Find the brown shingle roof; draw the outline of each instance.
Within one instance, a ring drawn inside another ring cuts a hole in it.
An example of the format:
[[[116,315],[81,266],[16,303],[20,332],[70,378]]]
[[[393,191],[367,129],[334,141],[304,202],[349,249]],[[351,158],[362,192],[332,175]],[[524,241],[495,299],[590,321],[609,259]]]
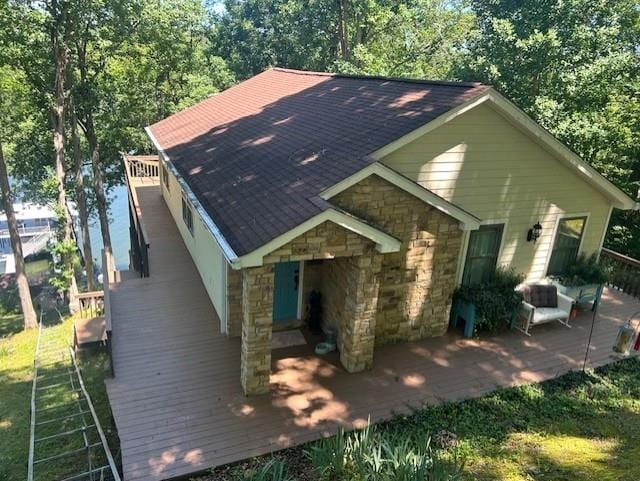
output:
[[[355,77],[275,68],[270,69],[151,126],[150,130],[159,145],[163,149],[238,256],[248,253],[326,209],[328,203],[313,202],[320,192],[355,173],[372,162],[368,155],[453,108],[485,92],[489,87],[479,84],[398,80],[373,77]]]

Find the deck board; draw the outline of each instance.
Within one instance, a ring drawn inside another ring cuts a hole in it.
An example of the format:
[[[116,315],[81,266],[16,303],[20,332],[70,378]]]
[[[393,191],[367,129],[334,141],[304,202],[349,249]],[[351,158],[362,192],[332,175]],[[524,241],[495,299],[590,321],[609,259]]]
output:
[[[373,370],[358,374],[345,373],[334,354],[322,359],[311,354],[311,348],[304,346],[273,350],[271,394],[246,398],[240,386],[240,341],[219,334],[219,322],[194,265],[160,195],[157,183],[137,186],[144,221],[149,237],[150,278],[126,279],[112,287],[111,294],[115,378],[107,380],[108,393],[121,442],[124,476],[126,481],[166,479],[276,450],[333,433],[338,426],[360,426],[370,416],[375,422],[418,406],[480,395],[499,387],[545,380],[581,366],[591,321],[589,313],[582,313],[570,330],[556,323],[533,328],[531,338],[514,331],[481,340],[465,340],[454,334],[418,342],[376,348]],[[610,353],[619,325],[640,306],[638,301],[618,292],[606,291],[595,327],[589,365],[596,366],[612,361]]]

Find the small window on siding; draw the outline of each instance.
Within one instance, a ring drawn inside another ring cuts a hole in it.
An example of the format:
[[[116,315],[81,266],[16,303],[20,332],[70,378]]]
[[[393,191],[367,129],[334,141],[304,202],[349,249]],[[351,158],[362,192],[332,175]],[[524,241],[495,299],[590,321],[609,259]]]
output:
[[[193,229],[193,210],[191,205],[188,200],[187,201],[183,196],[182,201],[182,215],[183,219],[191,234],[193,235],[194,230]]]
[[[167,169],[165,164],[162,160],[161,163],[161,177],[167,191],[169,191],[169,178]]]
[[[586,222],[586,217],[573,217],[571,218],[564,218],[560,220],[549,264],[547,275],[561,275],[565,274],[568,268],[577,258]]]
[[[484,225],[480,226],[479,230],[471,231],[469,241],[463,273],[462,285],[477,285],[488,281],[494,273],[496,268],[502,237],[504,227],[503,223],[494,225]]]

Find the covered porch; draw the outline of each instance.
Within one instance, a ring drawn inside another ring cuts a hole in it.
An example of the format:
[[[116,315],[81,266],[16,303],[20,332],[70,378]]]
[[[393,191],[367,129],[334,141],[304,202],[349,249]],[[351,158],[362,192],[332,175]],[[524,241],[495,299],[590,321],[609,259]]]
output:
[[[115,378],[108,380],[108,393],[121,442],[124,477],[128,480],[155,480],[173,477],[299,444],[334,432],[340,425],[348,428],[364,424],[369,417],[376,422],[419,406],[480,395],[496,388],[541,381],[581,367],[591,324],[590,312],[581,313],[570,330],[556,323],[538,327],[530,339],[515,331],[483,340],[466,340],[454,333],[427,340],[376,347],[370,371],[348,374],[336,354],[323,357],[314,355],[311,344],[269,351],[267,394],[246,398],[241,385],[241,339],[220,334],[219,322],[197,271],[161,197],[158,182],[147,179],[129,186],[135,190],[140,219],[144,219],[145,237],[143,249],[149,277],[116,276],[109,286],[108,306],[112,329],[112,348]],[[611,348],[620,325],[640,307],[638,300],[616,291],[606,289],[596,323],[588,363],[589,368],[613,361]]]

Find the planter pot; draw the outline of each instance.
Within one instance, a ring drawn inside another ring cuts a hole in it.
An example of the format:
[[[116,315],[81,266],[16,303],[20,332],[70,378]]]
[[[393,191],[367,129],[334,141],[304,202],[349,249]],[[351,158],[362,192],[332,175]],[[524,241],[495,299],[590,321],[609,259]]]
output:
[[[474,332],[476,317],[476,307],[474,303],[462,300],[456,300],[452,307],[450,321],[450,325],[452,328],[456,328],[461,319],[464,323],[463,335],[467,338],[471,338]],[[516,324],[518,308],[515,308],[512,314],[511,319],[505,320],[505,324],[508,323],[510,329],[514,328]]]

